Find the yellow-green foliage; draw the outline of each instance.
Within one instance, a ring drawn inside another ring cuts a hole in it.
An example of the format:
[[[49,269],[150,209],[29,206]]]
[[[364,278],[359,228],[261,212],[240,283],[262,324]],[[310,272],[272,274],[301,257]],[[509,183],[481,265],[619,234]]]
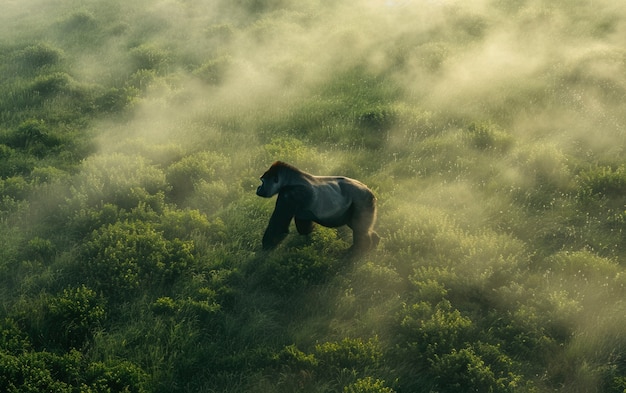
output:
[[[624,127],[626,119],[625,5],[611,0],[577,1],[420,1],[218,0],[212,1],[28,0],[4,2],[0,18],[0,367],[0,391],[109,392],[593,392],[623,393],[626,386],[626,250],[626,173]],[[278,159],[315,174],[351,176],[365,182],[377,195],[379,248],[365,255],[350,256],[351,229],[316,227],[311,236],[299,236],[294,227],[276,251],[262,252],[260,241],[275,202],[255,196],[259,176]]]

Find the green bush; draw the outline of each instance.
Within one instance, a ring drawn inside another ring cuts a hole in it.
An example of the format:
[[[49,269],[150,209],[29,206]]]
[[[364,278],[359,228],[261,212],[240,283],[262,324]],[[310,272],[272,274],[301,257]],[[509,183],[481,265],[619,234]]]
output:
[[[550,279],[555,286],[566,287],[571,290],[577,287],[582,288],[587,288],[591,285],[608,288],[610,284],[619,273],[620,268],[618,263],[607,258],[600,257],[588,251],[579,251],[577,252],[562,252],[552,255],[546,262],[549,267],[545,273],[546,278]]]
[[[32,190],[31,185],[21,176],[13,176],[3,180],[0,179],[0,192],[3,196],[12,198],[18,200],[25,199],[29,194]]]
[[[169,297],[159,297],[151,306],[152,311],[158,315],[167,315],[182,319],[184,318],[195,319],[206,322],[220,310],[221,306],[217,302],[218,295],[215,290],[207,287],[202,287],[196,289],[193,293],[189,293],[186,298],[175,300]]]
[[[67,234],[73,239],[81,240],[90,236],[96,230],[108,224],[113,224],[125,215],[117,206],[109,203],[105,203],[97,207],[89,208],[80,208],[76,209],[68,220],[67,227]]]
[[[97,27],[97,20],[95,16],[90,12],[85,10],[78,10],[80,11],[73,12],[62,21],[62,25],[63,29],[67,32],[83,32],[91,30]]]
[[[492,124],[480,123],[472,123],[467,127],[471,143],[477,148],[483,150],[492,150],[504,152],[509,150],[513,143],[512,137]]]
[[[40,76],[34,79],[30,86],[30,90],[38,97],[44,98],[67,91],[67,89],[73,81],[70,75],[60,72]]]
[[[64,289],[62,293],[50,299],[47,304],[47,308],[43,330],[49,341],[68,349],[73,348],[79,349],[91,339],[95,331],[100,328],[106,319],[106,314],[103,300],[97,295],[95,291],[85,286]]]
[[[423,367],[436,357],[464,347],[471,339],[474,332],[474,327],[471,319],[462,315],[458,310],[454,309],[449,300],[443,300],[434,306],[425,302],[421,302],[413,304],[403,304],[402,310],[398,313],[399,322],[396,328],[397,356],[401,356],[415,368]]]
[[[50,184],[64,182],[69,180],[70,175],[65,170],[61,169],[51,166],[45,167],[38,167],[34,168],[30,174],[30,178],[31,178],[34,184],[41,184],[45,183]]]
[[[614,168],[604,166],[595,168],[581,172],[577,177],[578,189],[578,196],[583,202],[596,199],[606,199],[613,202],[617,205],[622,205],[626,194],[626,168],[624,165]]]
[[[91,392],[117,392],[140,393],[146,392],[145,386],[146,374],[137,366],[129,362],[124,362],[90,363],[77,351],[71,351],[66,354],[58,355],[47,352],[29,352],[16,356],[0,352],[0,369],[4,372],[0,373],[0,389],[6,393],[31,392],[48,392],[71,393],[76,391]]]
[[[383,360],[383,354],[378,338],[374,337],[366,341],[360,338],[345,338],[340,341],[326,342],[316,345],[313,353],[308,354],[301,351],[294,345],[286,346],[277,354],[273,358],[274,363],[282,373],[281,384],[288,388],[299,386],[306,389],[313,389],[316,381],[323,381],[326,386],[333,387],[337,391],[362,392],[378,391],[393,392],[391,389],[384,387],[384,381],[370,377],[370,373],[380,372]],[[376,388],[381,388],[384,390],[371,390]]]
[[[37,237],[29,240],[26,246],[25,252],[24,256],[28,259],[32,260],[36,260],[44,262],[49,263],[53,260],[55,256],[57,251],[55,246],[50,240]]]
[[[218,85],[222,83],[227,76],[229,69],[232,65],[232,57],[224,56],[212,60],[203,64],[193,73],[203,81],[211,85]]]
[[[274,356],[274,359],[280,367],[284,367],[293,372],[297,373],[303,370],[310,371],[317,367],[318,363],[319,363],[314,354],[307,354],[298,349],[295,345],[287,345],[279,353]]]
[[[0,368],[2,372],[0,375],[0,389],[8,393],[44,391],[64,392],[68,393],[72,392],[72,387],[66,382],[62,380],[66,377],[66,370],[63,366],[68,365],[63,358],[46,352],[38,353],[32,352],[17,356],[0,352]],[[61,365],[59,372],[53,373],[52,368],[57,365]]]
[[[344,387],[343,390],[344,393],[392,393],[396,392],[392,388],[385,386],[385,380],[375,379],[371,377],[367,377],[365,378],[359,379],[355,382],[351,384]]]
[[[63,51],[46,43],[38,43],[26,47],[16,53],[15,57],[19,69],[32,70],[57,65],[64,57]]]
[[[150,291],[163,292],[194,261],[193,243],[176,239],[169,240],[149,224],[138,222],[116,222],[102,227],[93,233],[80,249],[78,267],[81,275],[95,289],[102,292],[109,300],[117,302],[127,300],[136,295],[139,289]]]
[[[0,353],[11,355],[17,355],[31,350],[32,348],[30,341],[26,333],[21,330],[18,323],[14,320],[10,318],[5,318],[0,321]]]
[[[127,361],[111,361],[107,362],[96,362],[89,364],[83,375],[85,375],[86,385],[91,388],[94,392],[117,392],[140,393],[148,392],[147,385],[148,376],[144,370],[139,366]]]
[[[626,376],[616,376],[609,380],[606,387],[606,392],[609,393],[623,393],[626,389]]]
[[[264,171],[275,161],[280,160],[302,168],[308,167],[310,163],[306,161],[306,157],[310,156],[314,151],[307,147],[303,141],[297,138],[291,137],[275,137],[268,143],[263,146],[265,163],[264,164],[268,167],[261,170]],[[257,176],[261,176],[263,172],[262,172]]]
[[[20,149],[40,158],[52,153],[61,143],[60,139],[50,134],[45,123],[40,120],[27,120],[19,125],[15,131],[6,137],[5,144],[15,149]]]
[[[7,178],[20,176],[21,177],[29,174],[32,169],[36,166],[36,158],[23,152],[19,152],[3,144],[0,144],[0,154],[4,155],[4,158],[0,162],[0,178]]]
[[[357,268],[353,279],[355,294],[364,301],[375,300],[381,300],[389,297],[393,297],[404,290],[403,280],[392,266],[384,266],[376,264],[373,262],[367,262]]]
[[[160,217],[160,222],[158,226],[162,229],[164,236],[169,239],[182,239],[187,240],[201,234],[215,241],[223,240],[224,234],[224,224],[220,219],[210,223],[207,217],[198,210],[180,210],[166,209]]]
[[[82,172],[75,180],[75,186],[74,197],[84,199],[80,202],[90,207],[111,203],[127,210],[134,208],[143,203],[152,206],[156,211],[160,210],[158,194],[168,189],[165,173],[156,166],[149,163],[143,157],[118,154],[92,156],[84,162]]]
[[[171,190],[169,194],[174,201],[178,203],[182,203],[195,191],[199,188],[204,192],[216,192],[213,190],[205,188],[201,186],[206,182],[210,184],[215,184],[224,178],[230,165],[230,160],[225,156],[221,154],[212,152],[201,152],[199,153],[187,156],[169,166],[166,173],[167,182],[171,185]]]
[[[353,339],[349,338],[345,338],[337,342],[326,342],[315,346],[315,357],[318,361],[319,372],[323,375],[327,376],[340,374],[343,370],[351,370],[361,376],[369,370],[375,370],[380,367],[382,359],[382,352],[377,338],[372,338],[366,341],[359,338]]]
[[[320,255],[313,245],[310,245],[299,248],[295,248],[290,251],[277,252],[269,256],[264,260],[259,273],[262,278],[264,286],[271,290],[284,295],[296,294],[303,289],[311,285],[319,284],[325,282],[330,274],[333,270],[333,259],[329,256]],[[295,241],[301,240],[306,241],[309,239],[295,239]]]
[[[141,45],[131,50],[131,57],[133,61],[134,68],[137,70],[153,70],[157,71],[161,70],[167,65],[170,60],[170,55],[166,50],[156,47],[148,45]]]
[[[561,326],[560,321],[550,320],[552,314],[547,314],[553,310],[547,306],[545,311],[535,306],[523,305],[517,309],[498,313],[494,311],[484,322],[493,327],[493,338],[501,342],[503,350],[519,359],[523,359],[529,362],[530,369],[535,364],[542,364],[549,355],[558,349],[558,342],[564,342],[571,333],[568,326]]]
[[[433,361],[433,372],[436,376],[436,382],[440,392],[476,392],[503,393],[515,391],[507,386],[506,379],[497,377],[488,365],[471,349],[453,349],[450,353],[436,356]]]
[[[117,115],[126,109],[138,95],[138,91],[132,87],[118,88],[114,87],[104,91],[100,92],[94,100],[94,107],[99,111],[103,113]]]

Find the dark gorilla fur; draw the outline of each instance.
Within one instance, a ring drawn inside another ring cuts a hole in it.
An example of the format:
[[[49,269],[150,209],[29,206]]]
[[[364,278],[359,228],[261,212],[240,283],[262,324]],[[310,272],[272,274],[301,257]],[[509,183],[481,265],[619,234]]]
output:
[[[269,198],[278,194],[275,208],[263,237],[262,244],[264,249],[273,249],[287,236],[292,218],[295,218],[296,227],[299,233],[305,235],[311,233],[315,223],[328,227],[349,226],[353,232],[353,250],[366,251],[376,247],[380,238],[373,228],[376,218],[376,199],[371,190],[361,182],[350,178],[337,176],[314,176],[283,162],[277,161],[259,178],[262,182],[256,192],[258,196]]]

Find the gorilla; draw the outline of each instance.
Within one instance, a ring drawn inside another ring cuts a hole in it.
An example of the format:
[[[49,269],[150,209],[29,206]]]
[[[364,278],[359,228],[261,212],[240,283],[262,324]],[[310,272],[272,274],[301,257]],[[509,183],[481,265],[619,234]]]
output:
[[[377,233],[372,230],[376,219],[376,198],[370,189],[362,183],[350,178],[338,176],[315,176],[300,170],[284,162],[277,161],[260,177],[261,183],[256,192],[258,196],[269,198],[278,193],[277,201],[262,240],[263,249],[268,250],[275,248],[288,234],[290,222],[294,217],[297,231],[304,236],[312,232],[315,223],[328,227],[337,227],[346,225],[353,230],[353,251],[367,251],[376,247],[380,239]]]

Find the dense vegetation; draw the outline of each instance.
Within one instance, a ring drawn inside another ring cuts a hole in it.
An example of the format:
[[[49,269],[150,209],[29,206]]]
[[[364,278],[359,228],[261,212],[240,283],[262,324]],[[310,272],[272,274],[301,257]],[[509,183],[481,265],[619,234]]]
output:
[[[591,392],[626,393],[626,35],[626,5],[611,0],[333,1],[232,0],[80,1],[7,1],[0,16],[0,390],[7,392]],[[258,176],[277,158],[313,173],[354,176],[375,189],[379,202],[380,249],[362,257],[349,258],[350,230],[319,228],[308,238],[291,234],[275,252],[261,252],[259,243],[273,204],[254,195]]]

